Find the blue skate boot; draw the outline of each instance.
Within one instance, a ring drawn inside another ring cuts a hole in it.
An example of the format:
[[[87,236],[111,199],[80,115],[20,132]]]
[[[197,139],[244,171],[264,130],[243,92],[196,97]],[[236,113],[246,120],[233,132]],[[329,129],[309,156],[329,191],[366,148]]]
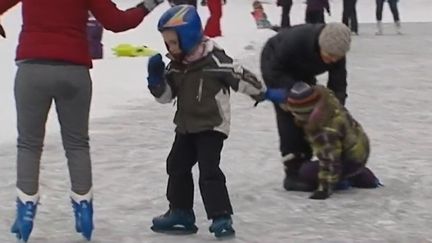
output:
[[[214,233],[215,237],[220,238],[230,237],[234,237],[235,235],[235,231],[232,226],[233,222],[231,216],[229,215],[226,215],[214,218],[212,223],[210,227],[209,228],[210,233]]]
[[[93,216],[92,193],[91,189],[87,194],[83,195],[79,195],[71,191],[71,200],[75,218],[75,226],[76,232],[81,233],[84,238],[90,241],[91,240],[92,232],[94,228],[93,221]]]
[[[172,234],[194,234],[199,230],[195,224],[195,217],[194,213],[192,209],[188,210],[184,209],[170,209],[164,214],[153,218],[152,222],[153,224],[151,228],[154,232]]]
[[[37,193],[31,196],[24,193],[21,190],[17,189],[18,196],[16,202],[17,211],[16,216],[15,222],[12,226],[11,231],[12,233],[16,234],[17,239],[27,242],[29,238],[33,228],[33,222],[36,215],[37,209],[37,205],[39,200],[39,196]]]

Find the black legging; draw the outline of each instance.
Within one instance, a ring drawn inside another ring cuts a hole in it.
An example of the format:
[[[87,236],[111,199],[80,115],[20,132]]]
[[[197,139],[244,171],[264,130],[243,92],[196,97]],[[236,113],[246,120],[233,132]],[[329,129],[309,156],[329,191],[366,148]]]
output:
[[[290,11],[292,6],[292,2],[290,2],[282,6],[281,27],[283,28],[290,27]]]
[[[356,10],[356,4],[357,0],[343,0],[343,14],[342,21],[346,26],[350,27],[351,31],[358,33],[358,24]]]
[[[392,14],[393,16],[394,22],[398,22],[400,21],[399,16],[397,5],[398,0],[387,0],[388,3]],[[376,17],[377,21],[381,21],[382,20],[382,16],[384,1],[386,0],[376,0]]]

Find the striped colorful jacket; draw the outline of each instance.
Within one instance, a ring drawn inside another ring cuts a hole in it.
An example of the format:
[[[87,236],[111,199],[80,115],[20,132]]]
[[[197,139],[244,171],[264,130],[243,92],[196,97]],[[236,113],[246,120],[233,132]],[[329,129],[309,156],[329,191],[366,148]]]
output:
[[[343,107],[330,89],[320,85],[313,87],[318,90],[321,95],[320,99],[306,122],[298,122],[303,128],[307,139],[310,143],[314,153],[320,161],[320,167],[318,176],[319,180],[319,190],[331,189],[332,186],[339,181],[341,177],[342,169],[344,163],[355,163],[366,164],[369,153],[369,141],[367,136],[360,124],[355,120],[344,106]]]

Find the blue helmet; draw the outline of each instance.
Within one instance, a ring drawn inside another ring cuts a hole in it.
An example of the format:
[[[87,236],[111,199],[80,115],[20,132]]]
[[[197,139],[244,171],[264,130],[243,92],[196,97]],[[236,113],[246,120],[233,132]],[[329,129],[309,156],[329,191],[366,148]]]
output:
[[[161,32],[168,29],[173,29],[177,34],[179,41],[181,50],[186,54],[188,54],[202,41],[203,37],[203,33],[201,20],[194,6],[188,5],[177,5],[167,10],[160,18],[158,24],[158,30]]]

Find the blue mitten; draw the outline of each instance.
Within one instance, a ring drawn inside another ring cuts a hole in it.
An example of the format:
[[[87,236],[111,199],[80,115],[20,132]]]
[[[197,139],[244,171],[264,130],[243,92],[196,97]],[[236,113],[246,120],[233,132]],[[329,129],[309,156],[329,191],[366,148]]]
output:
[[[165,63],[163,62],[161,54],[157,54],[149,58],[148,65],[148,79],[147,77],[149,87],[154,87],[162,84],[164,79],[165,65]]]
[[[282,88],[276,89],[268,88],[265,93],[265,99],[269,100],[275,103],[285,103],[287,98],[287,91],[284,89],[280,89]]]

